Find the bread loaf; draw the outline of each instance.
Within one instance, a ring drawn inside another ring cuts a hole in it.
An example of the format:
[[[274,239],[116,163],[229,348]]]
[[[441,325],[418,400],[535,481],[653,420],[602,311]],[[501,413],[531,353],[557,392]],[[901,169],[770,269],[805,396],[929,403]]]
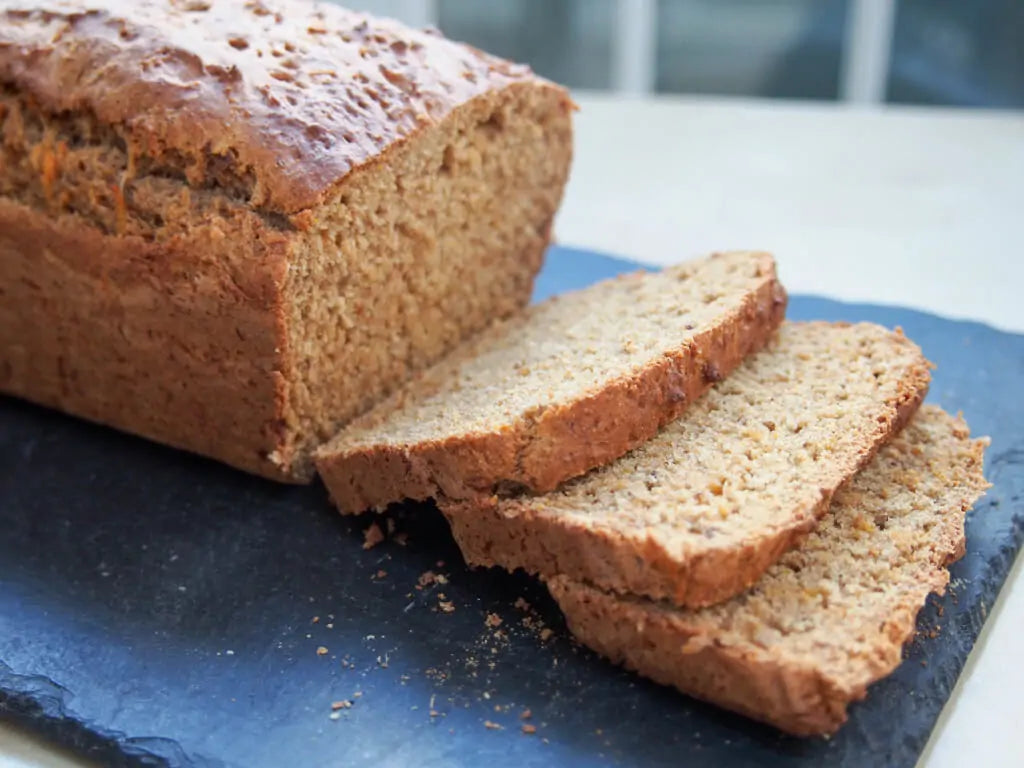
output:
[[[612,591],[649,596],[692,607],[720,602],[751,585],[767,567],[800,541],[826,511],[833,492],[850,479],[911,416],[927,392],[930,370],[919,348],[902,335],[871,324],[784,324],[777,340],[742,364],[654,438],[617,460],[540,497],[523,494],[477,501],[439,502],[468,563],[518,568],[544,576],[564,575]]]
[[[164,0],[9,0],[0,13],[0,390],[280,479],[305,480],[311,475],[310,450],[397,385],[494,320],[512,314],[528,301],[564,184],[571,155],[570,101],[565,91],[517,66],[438,36],[336,7],[293,0],[171,2]]]
[[[916,615],[930,592],[943,593],[950,576],[944,566],[964,554],[964,514],[988,486],[982,474],[984,440],[970,440],[965,423],[927,405],[849,486],[837,492],[829,514],[803,544],[772,566],[749,592],[703,610],[687,610],[640,598],[622,597],[560,577],[550,580],[549,588],[565,613],[569,627],[580,640],[603,655],[661,683],[799,735],[830,733],[845,721],[848,704],[864,697],[868,686],[900,665],[902,645],[914,635]]]
[[[512,486],[547,492],[569,478],[611,461],[655,434],[660,426],[678,415],[713,382],[729,374],[746,355],[764,345],[783,319],[786,301],[771,256],[762,253],[736,252],[715,255],[654,273],[638,273],[613,279],[549,300],[475,338],[345,430],[317,452],[317,469],[342,512],[356,512],[409,498],[425,498],[441,494],[450,500],[472,498]]]

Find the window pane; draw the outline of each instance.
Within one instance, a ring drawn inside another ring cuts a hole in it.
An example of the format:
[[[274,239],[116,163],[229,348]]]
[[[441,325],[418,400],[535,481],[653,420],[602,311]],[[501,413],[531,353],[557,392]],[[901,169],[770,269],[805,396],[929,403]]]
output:
[[[726,94],[794,98],[834,99],[838,96],[840,59],[848,0],[659,0],[656,89],[660,91]]]
[[[972,106],[1024,107],[1024,2],[1017,0],[902,0],[898,5],[887,100],[894,102]]]
[[[512,60],[529,64],[539,74],[574,88],[609,88],[610,82],[611,42],[615,0],[501,0],[497,2],[481,2],[477,0],[438,0],[439,26],[446,35]]]

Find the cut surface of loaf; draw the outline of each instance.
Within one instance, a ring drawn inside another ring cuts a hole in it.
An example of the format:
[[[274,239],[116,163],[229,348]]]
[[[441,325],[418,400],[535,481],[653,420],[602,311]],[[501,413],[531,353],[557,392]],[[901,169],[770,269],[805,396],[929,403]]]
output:
[[[513,314],[528,302],[568,171],[571,153],[571,102],[566,92],[529,71],[432,33],[325,4],[294,0],[183,2],[156,0],[9,0],[0,9],[0,317],[0,390],[280,479],[311,478],[310,451],[405,380],[496,319]]]
[[[524,314],[494,327],[463,346],[409,386],[360,419],[317,452],[317,468],[340,510],[354,513],[410,498],[425,498],[441,494],[451,499],[470,498],[512,485],[542,492],[619,456],[653,435],[661,425],[676,417],[709,386],[733,370],[745,356],[764,345],[782,321],[786,302],[771,255],[753,252],[734,252],[715,255],[657,272],[628,274],[530,307]]]
[[[837,493],[828,516],[802,544],[771,567],[750,591],[719,605],[692,611],[645,599],[617,596],[560,576],[549,581],[549,588],[565,613],[569,627],[581,641],[609,659],[691,695],[766,722],[796,735],[830,733],[845,722],[848,704],[864,697],[868,686],[900,665],[902,645],[914,635],[916,615],[930,592],[943,593],[949,577],[945,566],[964,553],[964,514],[988,486],[982,474],[984,440],[970,440],[966,424],[933,406],[924,406],[906,428],[848,486]]]
[[[650,441],[619,459],[548,494],[458,502],[438,501],[468,562],[478,565],[497,565],[547,576],[564,575],[614,591],[667,599],[679,605],[701,606],[719,602],[749,586],[773,562],[798,542],[825,512],[833,492],[856,473],[914,412],[927,392],[930,369],[919,348],[902,335],[871,324],[786,323],[770,346],[747,360]]]

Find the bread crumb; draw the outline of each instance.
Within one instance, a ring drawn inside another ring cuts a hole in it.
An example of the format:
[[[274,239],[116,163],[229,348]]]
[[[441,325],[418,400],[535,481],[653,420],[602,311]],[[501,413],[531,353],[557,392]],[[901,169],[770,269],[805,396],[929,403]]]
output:
[[[429,586],[435,583],[437,579],[437,575],[432,570],[428,570],[420,574],[417,581],[417,585],[421,588]]]
[[[519,714],[520,719],[526,720],[532,718],[532,711],[527,708],[522,711],[520,715]]]
[[[489,612],[486,616],[485,621],[486,626],[493,628],[495,628],[501,625],[502,621],[501,617],[494,613]]]
[[[529,611],[531,607],[529,602],[528,602],[523,598],[519,596],[514,603],[514,607],[520,610],[525,611]]]
[[[353,706],[353,702],[350,700],[341,700],[332,702],[331,709],[335,711],[343,709],[348,709]]]
[[[406,532],[400,531],[393,536],[392,539],[395,543],[403,547],[407,545],[408,541],[408,536]]]
[[[552,629],[544,627],[540,632],[539,635],[542,642],[546,642],[554,634]]]
[[[439,603],[439,607],[442,612],[446,613],[450,613],[454,612],[455,608],[454,604],[450,601],[441,600]]]
[[[314,616],[311,621],[311,623],[315,624],[319,622],[320,620],[319,616]]]
[[[386,577],[387,575],[387,571],[382,569],[381,569],[376,572],[375,576],[377,579],[381,579]]]
[[[375,521],[364,531],[364,538],[363,549],[367,551],[383,541],[385,537],[381,529]]]
[[[522,732],[525,734],[535,734],[537,729],[533,724],[524,723],[521,727]]]
[[[505,728],[497,723],[493,722],[489,720],[485,720],[484,725],[487,729],[496,730],[501,730]]]
[[[341,715],[341,711],[334,711],[329,714],[329,719],[334,720],[336,721],[340,719]]]
[[[323,646],[319,646],[316,650],[317,655],[322,656],[326,655],[329,652],[327,647]]]

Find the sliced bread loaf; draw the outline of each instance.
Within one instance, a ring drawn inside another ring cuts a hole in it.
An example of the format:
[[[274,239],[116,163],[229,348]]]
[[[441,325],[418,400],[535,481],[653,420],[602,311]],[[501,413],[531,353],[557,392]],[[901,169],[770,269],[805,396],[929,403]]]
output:
[[[520,568],[545,576],[565,575],[613,591],[643,595],[693,607],[720,602],[752,584],[770,564],[800,541],[827,509],[832,493],[856,473],[914,412],[927,391],[930,370],[919,348],[902,335],[872,324],[785,324],[776,341],[744,363],[656,437],[622,458],[543,496],[519,496],[460,502],[439,500],[466,559],[473,564]]]
[[[634,273],[534,305],[519,317],[493,327],[349,427],[316,454],[317,469],[342,512],[357,512],[409,498],[423,499],[439,494],[454,499],[470,498],[512,485],[540,492],[612,460],[651,437],[717,380],[730,373],[748,353],[763,346],[783,319],[786,300],[771,257],[764,253],[738,252],[715,255],[655,273]]]
[[[835,731],[846,719],[847,704],[865,697],[867,686],[894,670],[901,662],[901,647],[914,633],[916,615],[929,592],[942,593],[949,579],[945,566],[964,552],[964,514],[988,486],[982,475],[984,440],[970,440],[966,425],[933,406],[925,406],[902,434],[893,440],[849,486],[837,492],[829,514],[804,543],[770,568],[751,591],[719,605],[693,611],[639,598],[620,597],[558,576],[548,586],[565,613],[570,628],[581,641],[603,655],[661,683],[801,736]]]

